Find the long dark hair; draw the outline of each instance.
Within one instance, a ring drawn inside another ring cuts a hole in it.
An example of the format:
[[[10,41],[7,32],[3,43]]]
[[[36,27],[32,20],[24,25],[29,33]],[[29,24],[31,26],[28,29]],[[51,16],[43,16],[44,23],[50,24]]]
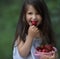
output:
[[[24,42],[25,42],[25,38],[28,31],[29,26],[27,22],[26,23],[25,13],[26,15],[27,5],[32,5],[39,13],[42,17],[42,23],[38,26],[39,30],[41,30],[43,34],[43,37],[44,35],[49,44],[51,44],[55,45],[55,43],[52,29],[51,24],[50,16],[48,10],[48,9],[44,1],[45,0],[24,0],[21,11],[19,19],[16,30],[15,38],[14,43],[17,39],[19,35],[21,41],[22,40]]]

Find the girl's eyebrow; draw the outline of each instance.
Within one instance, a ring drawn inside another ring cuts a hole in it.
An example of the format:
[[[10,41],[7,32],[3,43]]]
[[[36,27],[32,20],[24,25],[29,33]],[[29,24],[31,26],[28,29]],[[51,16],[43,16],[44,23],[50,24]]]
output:
[[[27,12],[31,12],[33,11],[29,11]]]
[[[34,12],[29,10],[27,11],[28,13],[32,12]]]

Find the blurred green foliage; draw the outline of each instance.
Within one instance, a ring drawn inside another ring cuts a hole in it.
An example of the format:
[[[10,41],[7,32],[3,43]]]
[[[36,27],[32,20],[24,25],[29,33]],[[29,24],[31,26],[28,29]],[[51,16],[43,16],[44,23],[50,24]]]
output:
[[[22,1],[18,0],[0,0],[0,59],[12,59],[12,45],[14,38],[16,27],[18,20],[21,7],[23,0]],[[58,51],[60,56],[60,0],[45,0],[47,5],[48,6],[51,17],[52,22],[54,31],[56,36],[55,35],[56,38]]]

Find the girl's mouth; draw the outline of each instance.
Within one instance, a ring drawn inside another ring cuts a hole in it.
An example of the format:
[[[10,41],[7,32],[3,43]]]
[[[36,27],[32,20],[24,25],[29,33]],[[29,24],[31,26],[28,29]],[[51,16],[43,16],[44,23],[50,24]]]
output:
[[[38,21],[31,21],[32,25],[35,25],[36,26]]]

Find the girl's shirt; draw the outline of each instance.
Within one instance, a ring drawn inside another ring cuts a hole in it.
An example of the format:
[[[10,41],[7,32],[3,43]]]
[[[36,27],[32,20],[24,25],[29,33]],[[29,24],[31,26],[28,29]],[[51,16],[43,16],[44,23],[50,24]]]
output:
[[[19,54],[17,46],[15,46],[14,45],[13,54],[13,59],[37,59],[34,55],[36,47],[40,46],[40,45],[42,41],[40,38],[34,38],[32,45],[30,52],[30,54],[25,58],[24,58]],[[16,43],[14,44],[16,45]]]

